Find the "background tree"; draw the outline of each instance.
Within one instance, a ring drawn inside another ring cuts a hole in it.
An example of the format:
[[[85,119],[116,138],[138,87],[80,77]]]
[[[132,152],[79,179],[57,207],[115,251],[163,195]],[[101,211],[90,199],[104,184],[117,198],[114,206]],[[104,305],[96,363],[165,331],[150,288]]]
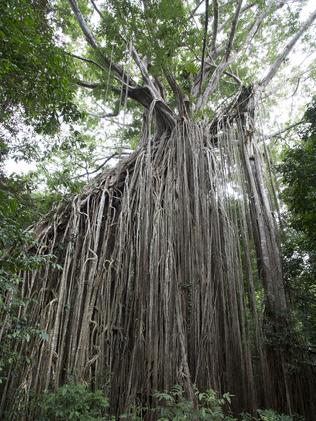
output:
[[[57,45],[58,34],[56,34],[52,12],[52,5],[47,1],[38,0],[32,1],[15,0],[11,2],[2,1],[0,24],[1,54],[1,69],[0,76],[1,86],[0,93],[1,113],[0,117],[1,129],[1,155],[6,151],[8,138],[19,131],[23,122],[41,132],[46,133],[55,133],[62,120],[69,121],[76,119],[81,115],[74,103],[75,85],[70,81],[74,70],[71,61],[65,55],[61,47]]]
[[[283,162],[280,167],[283,177],[284,188],[283,198],[288,207],[286,240],[285,245],[285,273],[292,299],[295,303],[302,329],[310,344],[315,344],[315,299],[316,239],[315,235],[316,229],[315,189],[316,183],[316,164],[315,157],[316,137],[315,126],[316,118],[315,99],[307,109],[304,118],[304,126],[299,133],[300,141],[293,147],[287,147],[284,153]]]

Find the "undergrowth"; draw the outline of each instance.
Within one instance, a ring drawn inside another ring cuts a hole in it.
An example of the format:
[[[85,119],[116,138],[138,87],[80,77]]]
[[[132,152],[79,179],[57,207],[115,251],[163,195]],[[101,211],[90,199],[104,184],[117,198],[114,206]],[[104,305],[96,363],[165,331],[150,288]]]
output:
[[[67,384],[58,389],[58,391],[53,393],[46,393],[40,396],[34,403],[36,415],[35,421],[113,421],[118,420],[139,421],[144,420],[145,414],[152,414],[155,420],[160,421],[190,421],[194,420],[219,421],[293,421],[292,417],[285,415],[279,414],[272,410],[258,410],[258,415],[255,417],[247,413],[243,413],[238,417],[233,416],[230,410],[231,396],[228,392],[221,396],[211,389],[202,393],[196,390],[197,404],[195,405],[185,397],[184,389],[177,384],[168,391],[153,393],[153,400],[155,404],[152,409],[135,405],[131,406],[126,412],[117,418],[108,414],[109,406],[109,402],[102,391],[98,390],[93,392],[89,390],[86,386],[79,384]]]

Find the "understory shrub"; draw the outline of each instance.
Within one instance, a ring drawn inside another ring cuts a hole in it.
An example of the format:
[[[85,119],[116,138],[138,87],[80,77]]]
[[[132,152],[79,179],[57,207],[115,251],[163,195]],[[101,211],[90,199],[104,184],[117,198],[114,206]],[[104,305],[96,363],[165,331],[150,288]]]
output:
[[[157,421],[190,421],[194,420],[213,421],[294,421],[291,416],[279,414],[272,410],[258,410],[258,416],[256,417],[246,413],[242,414],[237,418],[230,414],[231,395],[227,393],[220,397],[215,391],[210,389],[202,393],[196,390],[196,395],[198,404],[194,406],[191,400],[186,399],[184,390],[181,386],[175,385],[171,390],[162,392],[156,392],[152,395],[157,404],[152,408],[146,408],[135,405],[131,406],[127,411],[118,418],[119,420],[138,421],[143,421],[145,413],[151,412]],[[109,403],[103,392],[99,390],[93,392],[89,390],[87,386],[79,384],[66,384],[60,388],[54,393],[46,393],[42,395],[36,403],[36,407],[37,416],[35,421],[114,421],[118,419],[107,414]]]
[[[103,392],[99,390],[92,392],[85,385],[79,384],[66,384],[58,389],[58,391],[54,393],[46,393],[42,395],[37,403],[37,410],[38,414],[36,421],[106,421],[115,419],[106,417],[106,411],[108,407],[108,399],[105,397]]]

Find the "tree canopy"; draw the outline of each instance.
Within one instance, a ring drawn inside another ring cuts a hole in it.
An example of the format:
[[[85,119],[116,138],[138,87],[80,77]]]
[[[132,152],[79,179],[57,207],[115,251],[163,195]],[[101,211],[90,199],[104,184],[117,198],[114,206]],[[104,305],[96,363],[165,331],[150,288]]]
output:
[[[74,97],[74,85],[71,81],[71,76],[73,72],[71,60],[65,55],[62,48],[57,45],[58,34],[55,33],[56,24],[53,17],[52,6],[49,2],[40,0],[29,1],[15,0],[11,2],[3,2],[0,24],[1,48],[1,90],[0,94],[1,108],[1,121],[7,130],[14,130],[17,119],[13,117],[15,113],[19,114],[27,124],[34,125],[37,130],[50,133],[56,130],[59,124],[59,117],[69,120],[78,116],[78,111],[73,101]]]

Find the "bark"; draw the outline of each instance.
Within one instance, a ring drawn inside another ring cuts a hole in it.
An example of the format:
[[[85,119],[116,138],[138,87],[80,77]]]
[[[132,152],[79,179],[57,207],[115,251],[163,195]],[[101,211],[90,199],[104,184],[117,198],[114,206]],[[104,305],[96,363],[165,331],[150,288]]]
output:
[[[235,413],[245,410],[253,411],[266,405],[283,411],[290,409],[309,416],[312,412],[312,399],[309,393],[315,391],[310,371],[288,374],[289,358],[284,347],[265,342],[266,319],[276,328],[289,327],[275,225],[264,183],[261,158],[253,133],[252,90],[246,90],[228,115],[223,113],[210,125],[193,123],[186,118],[179,119],[172,130],[158,134],[148,113],[139,149],[113,169],[102,173],[81,194],[49,216],[35,227],[39,243],[36,254],[54,253],[63,268],[61,272],[48,266],[31,273],[24,273],[23,298],[28,300],[27,306],[21,309],[21,315],[48,332],[50,340],[46,343],[37,339],[16,348],[17,353],[31,357],[30,366],[22,367],[20,376],[11,376],[3,386],[3,408],[26,406],[31,392],[39,393],[46,389],[55,389],[70,380],[87,383],[93,388],[105,388],[110,397],[111,412],[117,416],[133,403],[151,405],[153,390],[163,390],[175,384],[182,384],[189,398],[194,400],[193,383],[201,390],[212,388],[221,393],[228,391],[235,395],[232,402]],[[254,295],[263,288],[265,292],[265,313],[260,312]],[[30,410],[18,415],[20,420],[33,418]],[[300,388],[304,379],[304,399]]]

